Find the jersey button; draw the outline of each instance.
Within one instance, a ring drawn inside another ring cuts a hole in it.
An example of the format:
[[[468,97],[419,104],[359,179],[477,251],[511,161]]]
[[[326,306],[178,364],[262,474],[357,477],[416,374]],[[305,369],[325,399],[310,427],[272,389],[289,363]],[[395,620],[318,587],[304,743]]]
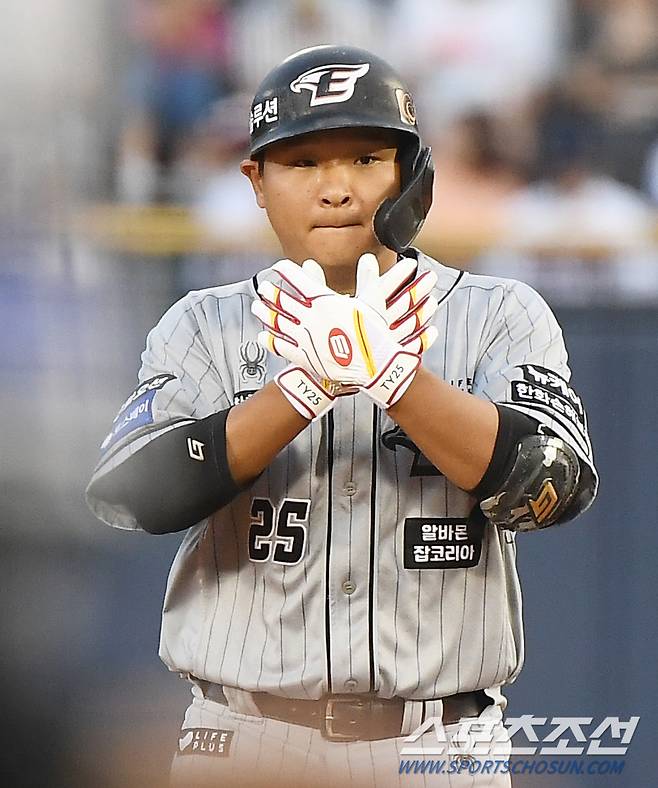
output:
[[[342,583],[342,589],[345,594],[349,595],[353,594],[356,589],[356,584],[351,580],[347,580]]]
[[[357,492],[357,488],[356,484],[352,481],[347,481],[343,488],[343,494],[347,496],[353,496]]]

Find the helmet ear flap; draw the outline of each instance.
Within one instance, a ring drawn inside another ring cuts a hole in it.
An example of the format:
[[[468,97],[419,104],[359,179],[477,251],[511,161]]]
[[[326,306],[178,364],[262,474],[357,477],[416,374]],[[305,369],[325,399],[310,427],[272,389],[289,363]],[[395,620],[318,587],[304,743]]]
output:
[[[431,207],[434,173],[434,168],[431,156],[431,148],[425,147],[420,149],[411,162],[405,157],[410,155],[405,151],[401,154],[400,159],[402,188],[399,196],[385,199],[375,213],[373,223],[376,236],[383,245],[400,253],[409,246],[420,230]]]

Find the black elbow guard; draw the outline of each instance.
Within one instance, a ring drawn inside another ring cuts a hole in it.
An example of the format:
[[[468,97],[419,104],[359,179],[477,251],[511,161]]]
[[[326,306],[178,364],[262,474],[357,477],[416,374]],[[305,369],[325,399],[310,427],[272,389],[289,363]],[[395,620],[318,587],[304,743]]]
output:
[[[471,493],[480,500],[489,497],[499,490],[510,469],[513,459],[516,455],[516,449],[520,441],[526,436],[536,434],[538,423],[530,417],[514,409],[496,403],[499,419],[498,431],[490,463],[480,482]]]
[[[158,534],[180,531],[197,523],[229,503],[240,490],[231,476],[226,453],[226,421],[230,408],[200,420],[172,429],[157,437],[115,468],[92,483],[90,490],[93,496],[114,505],[121,505],[133,514],[138,525],[148,532]]]
[[[544,528],[557,523],[567,511],[578,490],[581,475],[580,462],[574,450],[559,437],[535,434],[524,437],[518,445],[513,464],[499,491],[481,502],[480,507],[487,518],[495,525],[514,531],[529,531]]]

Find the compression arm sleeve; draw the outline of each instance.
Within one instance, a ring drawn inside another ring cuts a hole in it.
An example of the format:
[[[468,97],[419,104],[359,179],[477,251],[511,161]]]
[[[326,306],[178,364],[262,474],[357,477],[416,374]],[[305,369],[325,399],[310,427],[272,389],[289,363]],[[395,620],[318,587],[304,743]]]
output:
[[[470,492],[481,501],[499,490],[509,471],[511,462],[516,458],[516,448],[522,439],[537,432],[537,422],[530,417],[514,409],[494,403],[498,411],[499,417],[498,431],[491,460],[479,484]]]
[[[148,533],[159,534],[181,531],[199,522],[229,503],[240,491],[229,471],[226,448],[226,423],[229,409],[168,431],[153,440],[115,468],[92,482],[88,490],[95,498],[124,507],[134,516],[138,525]]]

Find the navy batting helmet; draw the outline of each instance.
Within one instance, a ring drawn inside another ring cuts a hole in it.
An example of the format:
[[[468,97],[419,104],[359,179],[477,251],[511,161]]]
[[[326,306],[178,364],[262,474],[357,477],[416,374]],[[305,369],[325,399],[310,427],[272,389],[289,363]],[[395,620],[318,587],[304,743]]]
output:
[[[399,133],[399,158],[401,170],[401,192],[398,197],[385,199],[374,216],[374,231],[382,244],[399,252],[407,248],[421,228],[432,202],[433,167],[430,147],[423,147],[418,129],[413,99],[395,71],[384,60],[365,50],[353,47],[328,45],[308,48],[291,55],[267,75],[256,92],[250,112],[250,157],[255,158],[271,144],[321,130],[348,128],[388,129]]]

